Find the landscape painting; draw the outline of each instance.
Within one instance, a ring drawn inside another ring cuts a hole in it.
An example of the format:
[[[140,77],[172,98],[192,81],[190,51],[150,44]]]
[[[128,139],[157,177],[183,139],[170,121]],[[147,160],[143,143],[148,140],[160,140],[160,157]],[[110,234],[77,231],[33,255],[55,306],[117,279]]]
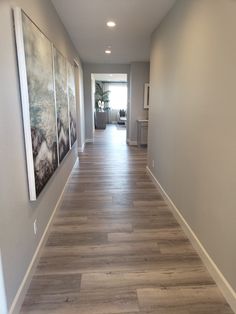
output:
[[[76,101],[75,86],[75,82],[74,67],[68,62],[67,61],[68,75],[68,91],[69,109],[70,129],[70,146],[72,147],[74,143],[75,143],[77,138],[76,123]]]
[[[56,114],[54,88],[53,63],[53,57],[52,44],[29,18],[19,9],[14,12],[16,28],[16,38],[18,54],[18,60],[20,80],[25,137],[30,198],[31,200],[35,200],[55,171],[58,166],[57,140],[56,123]]]
[[[64,158],[70,149],[69,122],[69,110],[68,106],[67,87],[67,63],[65,58],[54,48],[54,66],[55,88],[56,101],[57,115],[57,122],[58,142],[58,146],[59,162],[61,162]]]

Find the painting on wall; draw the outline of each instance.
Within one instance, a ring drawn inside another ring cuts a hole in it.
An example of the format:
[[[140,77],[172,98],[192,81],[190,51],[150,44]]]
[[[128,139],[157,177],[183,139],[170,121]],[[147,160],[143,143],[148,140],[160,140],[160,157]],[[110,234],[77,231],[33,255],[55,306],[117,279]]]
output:
[[[57,121],[58,143],[58,148],[59,162],[61,162],[67,154],[70,149],[69,123],[69,111],[68,107],[67,86],[67,63],[66,58],[61,55],[55,48],[54,50],[54,66],[55,88],[56,101],[57,115]]]
[[[30,197],[31,200],[35,200],[55,171],[58,166],[57,126],[56,121],[56,113],[54,87],[53,60],[53,55],[52,44],[48,39],[21,9],[17,8],[14,11],[16,39],[19,71],[21,91],[23,117],[25,138],[28,176]]]
[[[67,65],[68,73],[68,93],[69,109],[70,129],[70,146],[72,147],[76,141],[77,137],[76,124],[77,117],[76,119],[76,103],[75,84],[75,79],[74,68],[68,61]]]

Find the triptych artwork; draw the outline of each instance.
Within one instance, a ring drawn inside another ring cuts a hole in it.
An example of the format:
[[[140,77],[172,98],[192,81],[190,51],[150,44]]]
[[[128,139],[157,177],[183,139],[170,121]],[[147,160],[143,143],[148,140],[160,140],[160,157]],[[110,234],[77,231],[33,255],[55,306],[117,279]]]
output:
[[[75,83],[74,68],[67,60],[53,45],[50,41],[21,9],[17,8],[14,11],[15,29],[21,93],[25,140],[30,199],[35,201],[36,199],[76,141],[77,137],[76,130],[76,106]]]

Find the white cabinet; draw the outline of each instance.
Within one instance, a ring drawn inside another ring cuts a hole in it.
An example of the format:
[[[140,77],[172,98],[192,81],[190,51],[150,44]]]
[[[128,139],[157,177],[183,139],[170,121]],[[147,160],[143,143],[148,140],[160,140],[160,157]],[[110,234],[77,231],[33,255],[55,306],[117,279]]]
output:
[[[137,145],[139,146],[143,145],[147,145],[148,131],[148,120],[137,120]]]

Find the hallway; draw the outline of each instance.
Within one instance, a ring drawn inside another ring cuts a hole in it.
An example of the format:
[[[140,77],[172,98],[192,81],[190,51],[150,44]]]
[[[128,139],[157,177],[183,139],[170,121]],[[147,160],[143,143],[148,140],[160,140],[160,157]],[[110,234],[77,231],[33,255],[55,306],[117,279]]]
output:
[[[112,125],[95,132],[95,140],[93,144],[87,144],[84,153],[80,153],[80,162],[72,174],[65,192],[61,206],[57,213],[50,231],[48,239],[20,313],[97,314],[133,313],[182,314],[228,314],[233,313],[227,304],[162,198],[146,173],[146,149],[126,146],[126,129]]]

